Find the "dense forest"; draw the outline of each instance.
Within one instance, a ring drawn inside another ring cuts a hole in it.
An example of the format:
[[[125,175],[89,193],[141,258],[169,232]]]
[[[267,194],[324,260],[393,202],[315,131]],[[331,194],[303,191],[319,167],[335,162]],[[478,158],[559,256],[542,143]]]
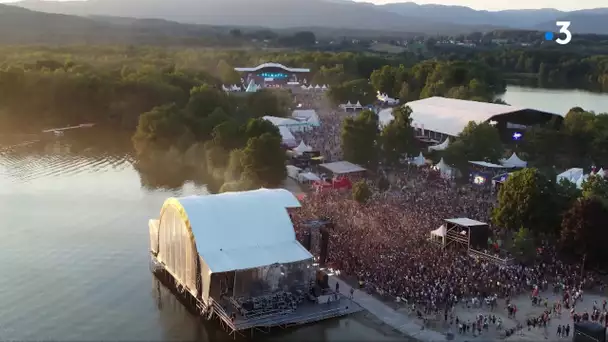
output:
[[[504,88],[504,82],[498,73],[477,63],[428,61],[419,63],[404,58],[354,53],[212,50],[208,49],[179,49],[144,47],[6,47],[0,48],[0,119],[3,127],[26,127],[31,130],[53,126],[92,122],[134,132],[133,142],[139,157],[140,167],[156,168],[167,151],[176,156],[204,155],[208,173],[218,177],[219,183],[240,182],[238,186],[276,186],[285,169],[263,169],[264,164],[282,165],[280,138],[275,128],[259,118],[265,115],[288,116],[294,104],[291,94],[284,90],[265,90],[250,94],[240,93],[232,94],[222,91],[221,84],[240,83],[240,75],[234,71],[234,66],[252,66],[271,61],[294,67],[306,67],[313,70],[311,83],[330,85],[329,97],[335,104],[349,101],[367,104],[374,102],[377,90],[411,99],[439,95],[488,101]],[[265,155],[257,151],[268,151]]]
[[[449,48],[443,47],[434,49],[433,53],[440,59],[455,60],[473,60],[501,71],[515,81],[523,81],[533,86],[569,88],[579,88],[597,91],[608,92],[608,51],[598,54],[592,51],[586,51],[582,49],[576,50],[569,48],[554,47],[548,48],[511,48],[475,49]]]

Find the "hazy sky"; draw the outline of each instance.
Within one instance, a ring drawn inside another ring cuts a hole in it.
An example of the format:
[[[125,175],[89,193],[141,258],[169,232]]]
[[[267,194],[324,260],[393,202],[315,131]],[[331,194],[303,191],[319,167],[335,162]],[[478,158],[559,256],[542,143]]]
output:
[[[475,9],[492,10],[515,9],[553,8],[568,11],[573,10],[594,8],[603,7],[608,7],[608,0],[520,0],[417,0],[416,3],[421,4],[432,4],[455,5],[467,6]],[[353,0],[359,2],[370,2],[380,4],[395,2],[407,2],[402,0]],[[19,0],[0,0],[0,3],[6,3],[18,1]]]

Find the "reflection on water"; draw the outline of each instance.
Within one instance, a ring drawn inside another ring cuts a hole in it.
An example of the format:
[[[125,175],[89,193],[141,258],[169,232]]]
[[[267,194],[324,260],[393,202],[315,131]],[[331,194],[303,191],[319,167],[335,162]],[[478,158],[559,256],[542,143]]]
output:
[[[583,90],[569,89],[552,89],[538,88],[514,85],[508,85],[505,93],[496,97],[503,100],[507,103],[513,106],[537,109],[557,114],[564,115],[573,107],[580,107],[586,110],[598,113],[604,113],[608,112],[608,93],[596,93]]]
[[[187,311],[151,274],[148,267],[148,219],[157,216],[164,199],[170,196],[206,193],[206,188],[189,183],[171,190],[142,187],[142,180],[150,176],[135,170],[129,139],[116,133],[109,135],[97,130],[84,130],[56,138],[45,138],[36,143],[19,147],[10,147],[24,140],[0,134],[0,216],[2,220],[0,243],[1,274],[0,283],[0,340],[54,340],[159,341],[163,340],[222,341],[232,340],[214,324],[204,323]],[[317,340],[394,339],[359,318],[348,317],[269,336],[264,335],[264,339]]]

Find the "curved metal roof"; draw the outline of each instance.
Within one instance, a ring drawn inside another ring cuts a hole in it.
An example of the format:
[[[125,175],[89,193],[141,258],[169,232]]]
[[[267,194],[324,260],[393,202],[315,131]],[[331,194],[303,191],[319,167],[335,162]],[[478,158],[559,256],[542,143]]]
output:
[[[270,63],[264,63],[259,65],[255,67],[239,67],[235,68],[236,71],[241,72],[253,72],[258,71],[265,68],[279,68],[289,72],[298,73],[306,73],[310,72],[310,69],[304,68],[290,68],[278,63],[268,62]]]

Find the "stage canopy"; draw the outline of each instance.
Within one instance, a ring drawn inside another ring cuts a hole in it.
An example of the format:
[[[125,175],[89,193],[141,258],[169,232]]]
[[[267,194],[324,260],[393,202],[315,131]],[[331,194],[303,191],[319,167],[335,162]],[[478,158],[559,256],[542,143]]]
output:
[[[454,218],[452,219],[445,219],[444,221],[463,227],[484,226],[489,224],[482,222],[467,218]]]
[[[261,189],[248,192],[230,192],[214,195],[194,196],[168,199],[164,206],[172,205],[180,210],[182,220],[189,226],[198,252],[213,273],[250,269],[279,263],[284,264],[311,259],[312,255],[296,240],[294,228],[286,209],[288,207],[299,206],[299,202],[293,194],[283,189]]]
[[[445,138],[447,139],[445,140],[440,144],[432,146],[429,146],[428,149],[429,152],[434,151],[442,151],[446,149],[449,145],[450,141],[449,142],[449,138]]]
[[[278,127],[282,138],[282,142],[287,145],[291,146],[295,146],[297,142],[295,137],[288,127],[284,126],[280,126]]]
[[[519,158],[515,152],[507,159],[503,159],[501,160],[501,164],[506,167],[521,168],[523,168],[527,167],[527,162]]]
[[[483,161],[469,161],[469,163],[475,165],[487,168],[498,168],[502,169],[507,168],[512,168],[511,166],[507,166],[496,164],[491,163]]]
[[[347,161],[337,161],[339,162],[326,163],[318,165],[324,168],[336,175],[341,175],[345,174],[362,172],[366,171],[366,169],[358,165],[351,163]]]

